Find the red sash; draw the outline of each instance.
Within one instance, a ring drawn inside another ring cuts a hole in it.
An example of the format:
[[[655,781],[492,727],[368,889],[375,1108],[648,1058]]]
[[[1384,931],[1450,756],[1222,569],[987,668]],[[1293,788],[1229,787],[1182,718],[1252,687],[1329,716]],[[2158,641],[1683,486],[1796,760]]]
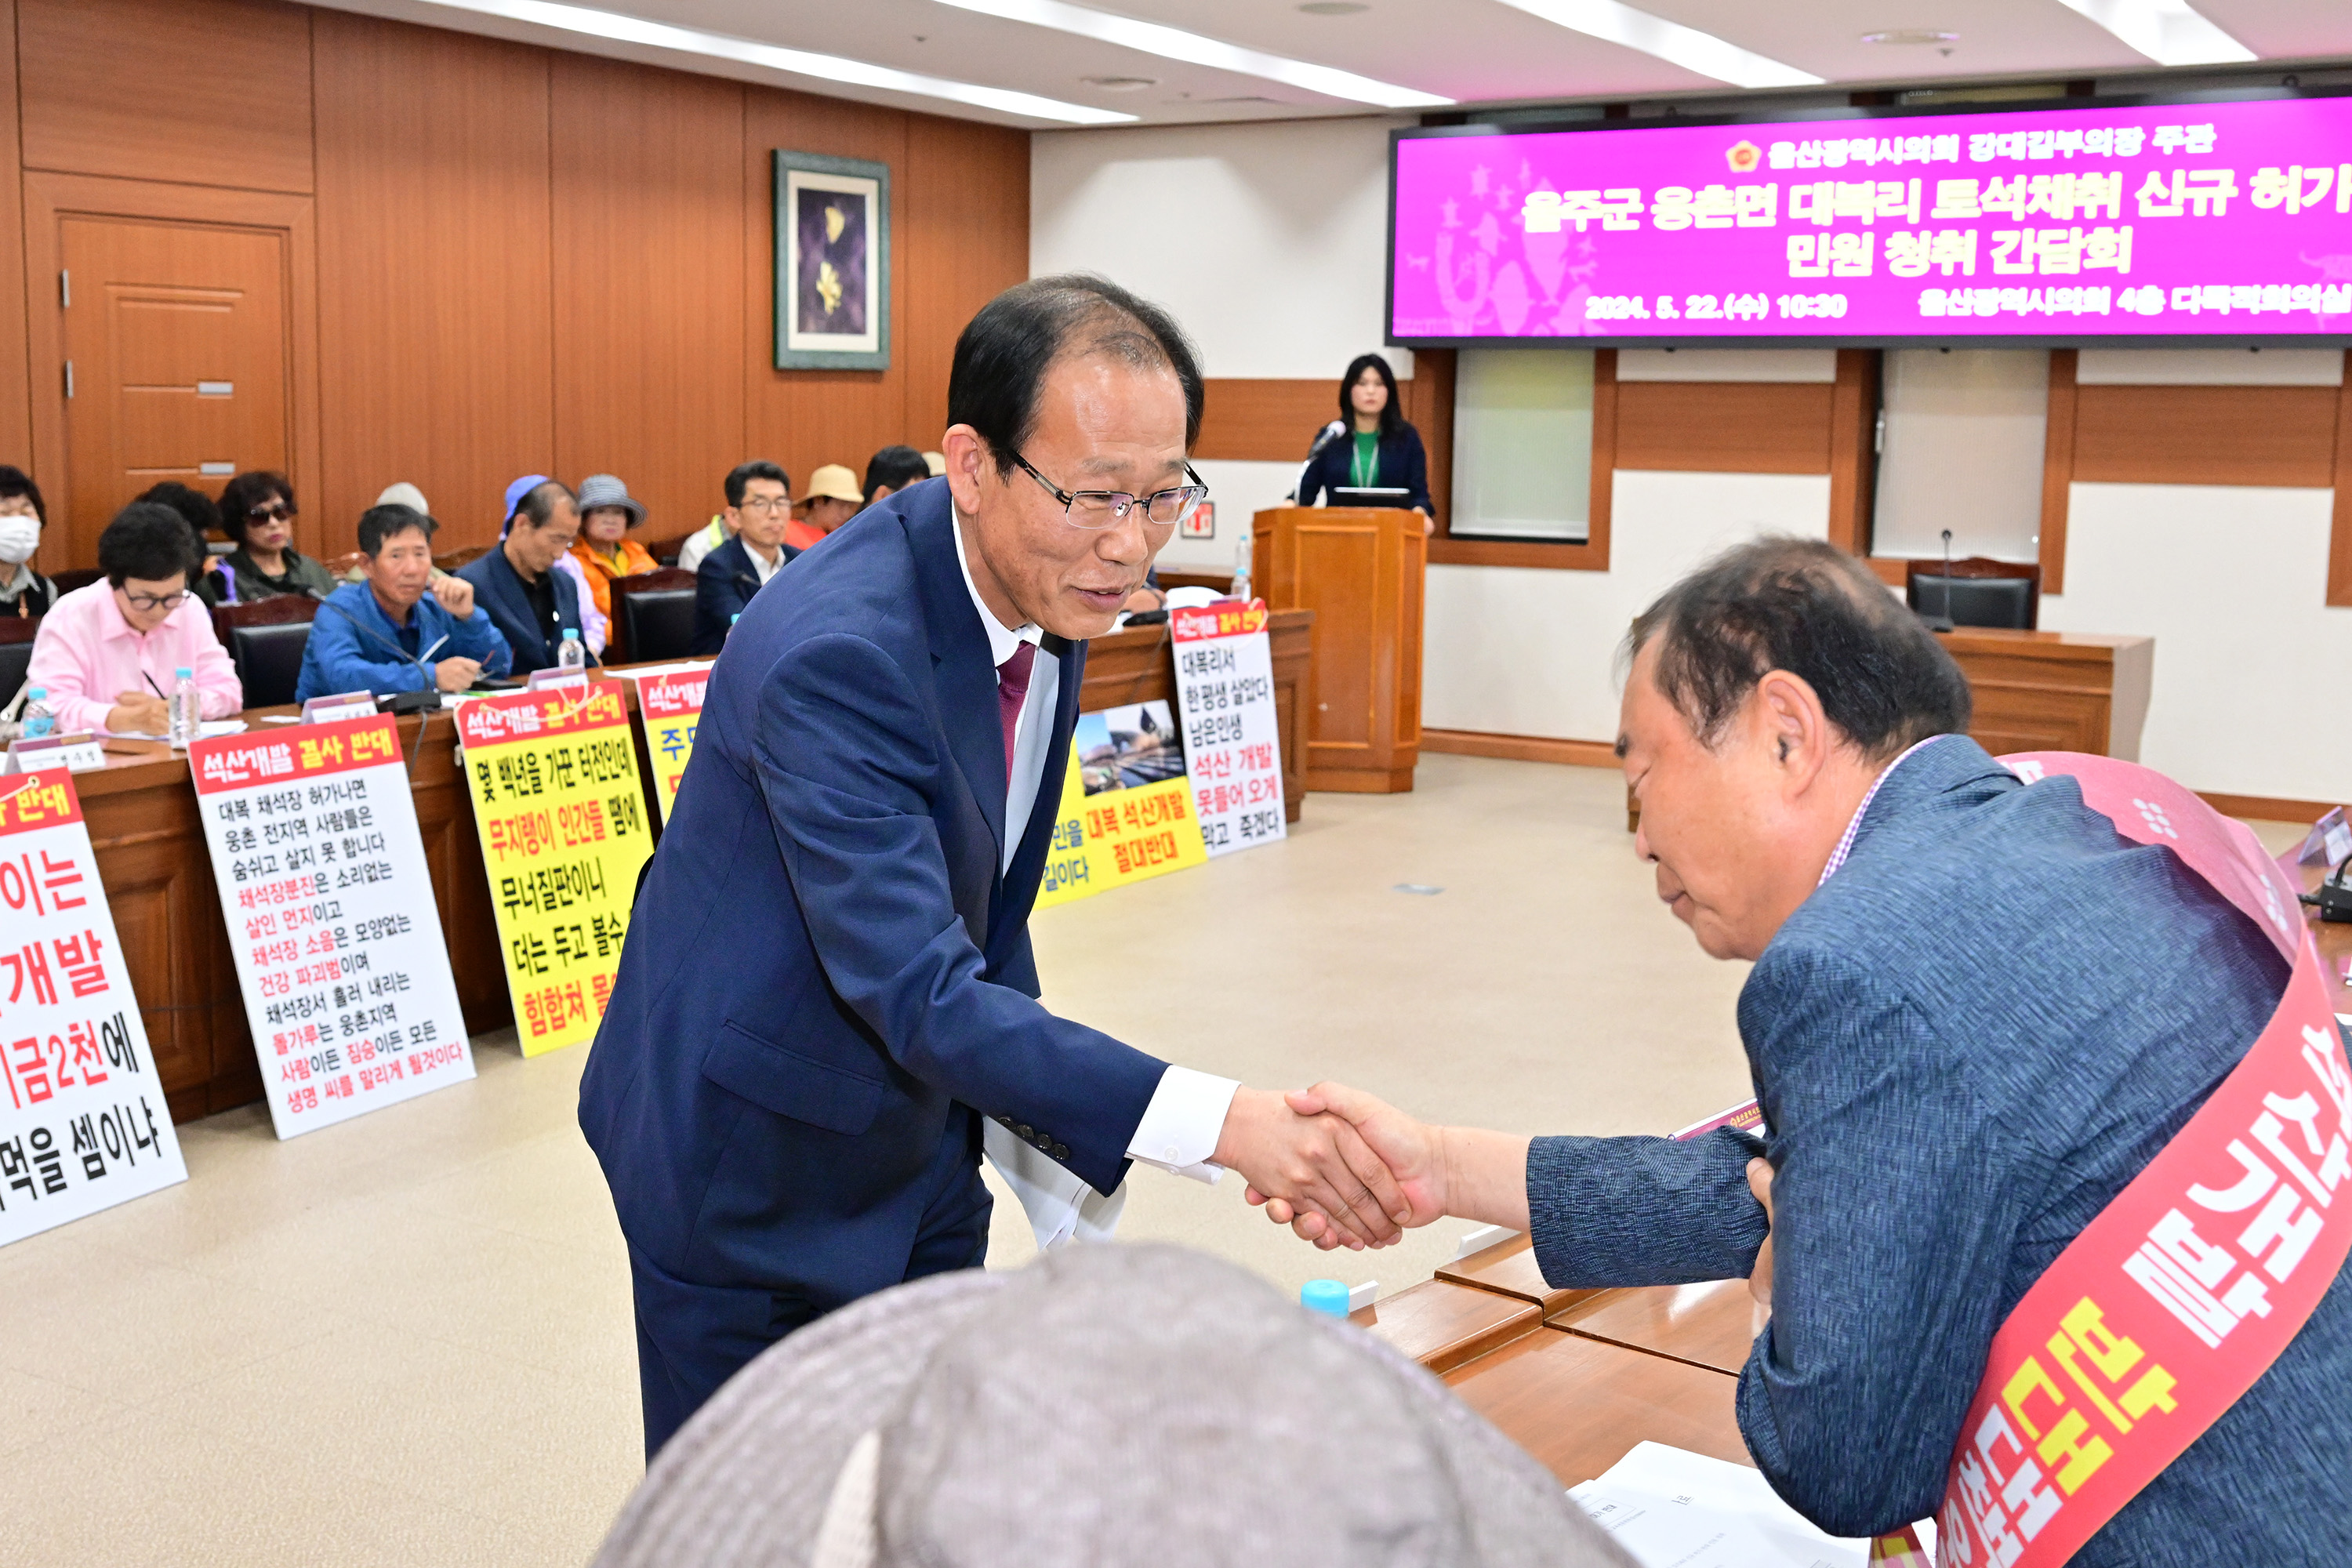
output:
[[[2294,892],[2250,832],[2154,771],[2103,757],[2040,752],[2000,759],[2031,784],[2052,773],[2074,777],[2087,804],[2134,842],[2165,846],[2256,923],[2294,966],[2283,998],[2256,1043],[2195,1115],[2046,1269],[1997,1330],[1986,1371],[1960,1428],[1938,1521],[1938,1568],[2041,1568],[2063,1563],[2255,1383],[2292,1340],[2334,1281],[2352,1243],[2352,1192],[2342,1210],[2331,1203],[2352,1173],[2352,1080],[2319,958],[2303,925]]]

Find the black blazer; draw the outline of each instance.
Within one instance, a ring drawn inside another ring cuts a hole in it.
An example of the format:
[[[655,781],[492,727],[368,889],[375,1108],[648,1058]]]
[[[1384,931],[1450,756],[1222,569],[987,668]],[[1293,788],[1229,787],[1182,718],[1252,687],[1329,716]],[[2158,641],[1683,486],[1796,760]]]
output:
[[[1408,508],[1419,508],[1434,516],[1428,488],[1426,458],[1422,439],[1414,426],[1401,420],[1394,433],[1383,435],[1378,447],[1380,471],[1376,483],[1379,488],[1402,488],[1409,492],[1401,504]],[[1352,486],[1350,468],[1354,450],[1352,431],[1327,443],[1308,462],[1297,490],[1297,505],[1313,506],[1327,489]]]
[[[512,653],[511,673],[520,677],[557,665],[556,650],[538,623],[529,593],[500,544],[462,567],[454,574],[473,584],[478,603],[505,638]],[[563,629],[580,630],[582,626],[577,587],[567,573],[552,567],[549,569],[559,622],[557,642]],[[601,662],[591,653],[588,661],[592,667]]]
[[[695,656],[717,656],[724,647],[736,616],[743,612],[762,585],[747,546],[738,534],[708,553],[697,568],[696,607],[689,652]],[[800,552],[790,544],[780,544],[783,558],[779,571]]]

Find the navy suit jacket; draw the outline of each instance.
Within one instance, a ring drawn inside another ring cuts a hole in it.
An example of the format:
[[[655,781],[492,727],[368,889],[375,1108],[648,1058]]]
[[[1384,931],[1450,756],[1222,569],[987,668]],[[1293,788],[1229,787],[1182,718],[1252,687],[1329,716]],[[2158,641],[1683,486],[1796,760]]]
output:
[[[1379,472],[1374,488],[1402,488],[1410,493],[1396,505],[1434,512],[1428,489],[1426,453],[1416,427],[1401,420],[1396,432],[1383,436],[1378,445]],[[1297,505],[1312,507],[1327,489],[1352,486],[1353,436],[1351,430],[1327,443],[1307,463],[1297,491]],[[1342,503],[1334,496],[1331,504]]]
[[[697,567],[695,616],[689,652],[696,656],[718,655],[725,646],[731,626],[762,585],[748,549],[738,534],[708,553]],[[783,543],[782,565],[789,564],[800,552]]]
[[[694,1283],[785,1289],[824,1310],[899,1281],[928,1200],[923,1175],[947,1137],[979,1144],[973,1112],[1012,1118],[1081,1178],[1108,1193],[1166,1064],[1042,1007],[1025,922],[1041,879],[1076,720],[1086,645],[1046,639],[1062,668],[1042,786],[1008,873],[1001,872],[1007,773],[991,650],[957,560],[948,486],[928,484],[872,507],[755,596],[715,665],[677,804],[639,892],[616,984],[583,1076],[580,1113],[632,1247],[669,1276]]]
[[[2255,1040],[2283,993],[2287,967],[2265,936],[2168,851],[2125,841],[2063,776],[2026,787],[1969,739],[1945,736],[1910,756],[1886,778],[1861,821],[1849,860],[1784,923],[1746,981],[1738,1013],[1775,1166],[1772,1314],[1740,1376],[1738,1417],[1751,1456],[1781,1496],[1837,1535],[1886,1531],[1931,1514],[1996,1327],[2050,1263],[2192,1115]],[[2242,1399],[2075,1554],[2077,1567],[2351,1562],[2352,1278],[2341,1275],[2294,1342]],[[1535,1252],[1552,1286],[1682,1282],[1748,1274],[1765,1227],[1743,1174],[1757,1141],[1722,1131],[1696,1140],[1538,1138],[1528,1161]]]
[[[537,621],[529,593],[499,545],[464,565],[456,574],[475,585],[478,605],[487,611],[512,653],[511,673],[521,677],[558,663],[543,629]],[[582,629],[577,587],[566,572],[550,569],[560,629]],[[590,656],[591,665],[600,661]]]

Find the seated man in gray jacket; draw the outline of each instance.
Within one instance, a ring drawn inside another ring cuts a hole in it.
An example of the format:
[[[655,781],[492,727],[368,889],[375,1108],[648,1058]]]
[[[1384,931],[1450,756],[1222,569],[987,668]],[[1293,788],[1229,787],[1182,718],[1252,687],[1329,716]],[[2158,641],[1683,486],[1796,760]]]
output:
[[[1444,1213],[1528,1230],[1545,1279],[1556,1288],[1751,1279],[1772,1311],[1738,1382],[1738,1418],[1751,1456],[1784,1499],[1841,1536],[1889,1532],[1935,1514],[1996,1329],[2045,1269],[2183,1126],[2249,1049],[2281,1002],[2289,965],[2256,924],[2171,852],[2126,839],[2060,773],[2030,787],[1966,736],[1970,694],[1950,657],[1858,561],[1826,544],[1780,539],[1738,547],[1672,588],[1634,624],[1617,749],[1643,809],[1636,852],[1654,864],[1658,894],[1711,956],[1755,961],[1738,1009],[1766,1136],[1721,1129],[1693,1139],[1536,1137],[1424,1125],[1336,1084],[1292,1098],[1293,1110],[1347,1116],[1397,1175],[1421,1224]],[[2082,1565],[2351,1563],[2352,1288],[2339,1273],[2295,1336],[2243,1394],[2090,1537],[2072,1561]],[[1324,1239],[1318,1216],[1294,1227]]]

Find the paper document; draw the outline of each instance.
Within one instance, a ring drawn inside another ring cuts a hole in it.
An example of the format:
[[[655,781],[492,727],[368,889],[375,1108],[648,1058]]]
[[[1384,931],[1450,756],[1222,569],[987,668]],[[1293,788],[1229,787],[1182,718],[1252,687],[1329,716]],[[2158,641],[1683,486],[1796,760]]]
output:
[[[1790,1509],[1753,1468],[1645,1440],[1599,1479],[1569,1489],[1571,1500],[1645,1568],[1866,1568],[1870,1542],[1830,1537]]]

